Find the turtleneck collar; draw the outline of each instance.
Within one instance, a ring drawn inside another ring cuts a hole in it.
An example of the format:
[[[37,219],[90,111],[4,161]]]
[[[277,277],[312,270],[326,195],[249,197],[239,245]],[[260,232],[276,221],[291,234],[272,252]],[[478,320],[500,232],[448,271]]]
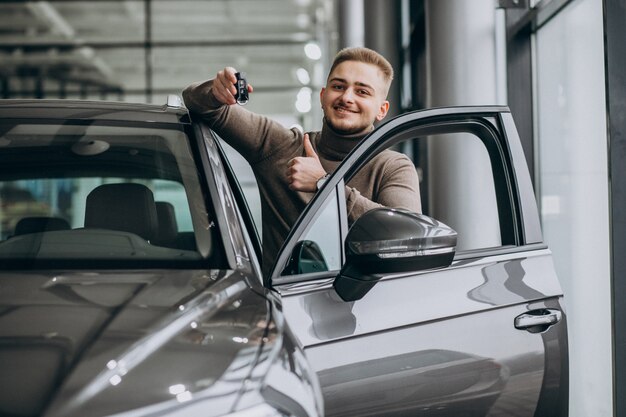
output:
[[[324,118],[320,138],[317,147],[317,152],[326,158],[325,159],[338,161],[343,160],[348,153],[368,134],[371,132],[348,135],[339,134],[329,127]]]

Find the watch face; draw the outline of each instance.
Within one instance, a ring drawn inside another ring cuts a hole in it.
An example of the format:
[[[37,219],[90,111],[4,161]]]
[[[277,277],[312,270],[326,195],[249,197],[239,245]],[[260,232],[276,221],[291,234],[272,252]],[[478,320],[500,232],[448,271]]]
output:
[[[329,174],[326,174],[318,180],[316,186],[318,191],[323,185],[325,183],[329,176]]]

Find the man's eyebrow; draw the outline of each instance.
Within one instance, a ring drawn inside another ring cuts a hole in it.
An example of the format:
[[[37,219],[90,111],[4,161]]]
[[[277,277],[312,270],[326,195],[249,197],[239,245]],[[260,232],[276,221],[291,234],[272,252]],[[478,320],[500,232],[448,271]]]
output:
[[[368,84],[361,82],[358,81],[354,84],[363,87],[368,88],[374,91],[375,91],[375,88],[372,86]],[[347,80],[337,77],[335,77],[331,79],[328,81],[333,82],[339,82],[347,84],[348,83]]]
[[[333,78],[328,81],[333,82],[333,81],[335,82],[339,82],[346,83],[348,82],[344,79],[336,77]]]

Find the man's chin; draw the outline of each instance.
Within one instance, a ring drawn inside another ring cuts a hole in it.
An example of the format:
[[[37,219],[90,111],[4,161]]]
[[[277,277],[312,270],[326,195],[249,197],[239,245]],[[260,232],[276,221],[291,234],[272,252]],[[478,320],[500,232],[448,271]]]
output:
[[[326,121],[328,126],[335,132],[342,135],[352,135],[360,133],[364,133],[368,130],[368,126],[357,126],[349,124],[339,123],[335,123],[331,120],[327,119]]]

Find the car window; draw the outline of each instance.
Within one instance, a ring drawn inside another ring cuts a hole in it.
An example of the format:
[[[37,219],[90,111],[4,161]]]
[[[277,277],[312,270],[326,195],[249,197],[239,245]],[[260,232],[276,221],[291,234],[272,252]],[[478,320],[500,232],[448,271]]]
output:
[[[225,141],[218,137],[220,145],[223,150],[237,182],[249,211],[252,217],[254,226],[258,237],[262,239],[262,226],[261,203],[260,194],[257,182],[250,164],[233,148]]]
[[[56,263],[71,269],[92,262],[103,268],[118,268],[122,266],[198,267],[206,266],[205,259],[215,261],[215,267],[223,266],[221,240],[217,238],[217,226],[213,219],[210,198],[206,196],[188,137],[183,130],[142,126],[99,124],[34,124],[24,123],[1,125],[0,152],[0,262]]]
[[[326,201],[317,216],[294,249],[286,266],[283,270],[282,275],[293,275],[337,270],[341,268],[342,255],[341,246],[341,225],[339,215],[339,208],[336,193],[332,193]]]
[[[457,233],[456,253],[498,247],[515,242],[511,227],[513,214],[505,209],[509,195],[501,162],[493,166],[492,161],[500,161],[497,147],[487,148],[486,144],[491,142],[494,138],[485,138],[463,130],[456,133],[428,134],[404,134],[401,141],[391,141],[387,149],[380,149],[370,155],[370,160],[347,179],[347,193],[352,188],[365,187],[374,183],[373,189],[381,191],[380,183],[397,181],[395,174],[397,168],[394,161],[401,160],[403,166],[408,159],[417,178],[419,191],[415,196],[416,204],[407,200],[408,196],[404,189],[400,188],[391,196],[374,195],[372,200],[380,202],[383,198],[390,198],[383,202],[386,207],[411,209],[425,214],[453,228]],[[325,216],[319,216],[311,222],[307,232],[298,239],[298,244],[313,240],[321,249],[327,236],[331,236],[341,228],[338,222],[327,221]],[[372,208],[368,200],[362,205],[349,203],[353,197],[343,195],[344,188],[339,187],[338,191],[347,202],[343,207],[344,212],[336,214],[335,219],[345,218],[349,228],[360,215]],[[285,276],[298,270],[294,267],[285,269],[281,275]],[[400,195],[398,207],[394,205],[394,195]],[[324,231],[313,239],[310,231]],[[335,249],[339,254],[343,242]],[[366,190],[361,188],[360,193],[366,194]],[[293,252],[289,262],[293,262]]]
[[[437,135],[431,135],[406,141],[401,144],[405,154],[413,161],[419,174],[422,205],[422,213],[441,221],[454,229],[458,233],[457,252],[501,246],[502,242],[494,176],[499,174],[493,172],[489,155],[484,144],[476,135],[469,133],[448,133]]]

